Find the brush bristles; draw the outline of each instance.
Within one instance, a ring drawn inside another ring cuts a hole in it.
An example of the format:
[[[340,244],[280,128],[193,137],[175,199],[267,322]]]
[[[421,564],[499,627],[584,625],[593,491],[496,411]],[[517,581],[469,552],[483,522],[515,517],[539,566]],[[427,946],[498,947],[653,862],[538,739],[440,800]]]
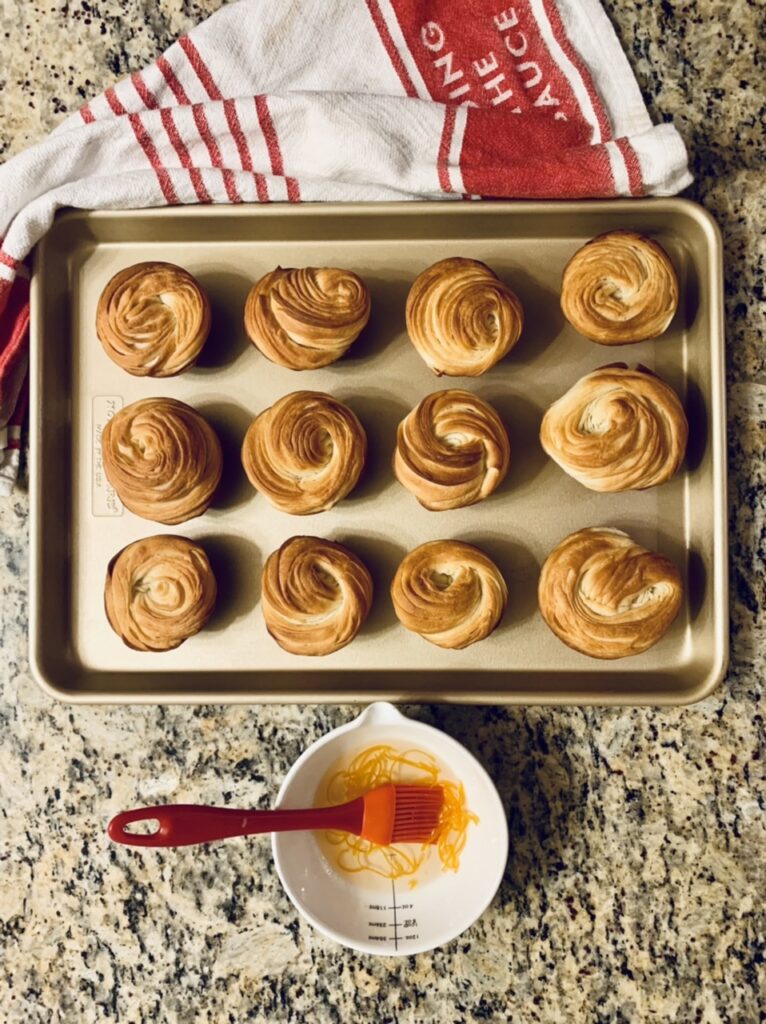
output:
[[[438,826],[444,801],[443,789],[439,786],[397,785],[395,812],[391,843],[425,843],[429,842]]]

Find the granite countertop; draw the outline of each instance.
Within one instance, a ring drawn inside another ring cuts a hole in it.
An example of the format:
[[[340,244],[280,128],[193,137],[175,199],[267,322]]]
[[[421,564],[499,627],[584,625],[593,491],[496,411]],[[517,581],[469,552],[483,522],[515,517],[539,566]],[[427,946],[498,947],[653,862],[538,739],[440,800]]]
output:
[[[502,888],[483,919],[460,939],[435,953],[391,960],[351,954],[325,939],[297,917],[278,883],[267,843],[220,843],[201,858],[192,850],[144,854],[108,845],[103,826],[112,813],[140,802],[187,801],[252,805],[272,799],[276,782],[308,743],[355,713],[350,707],[71,708],[48,701],[30,679],[27,661],[28,501],[23,487],[0,510],[0,861],[0,1018],[4,1023],[77,1022],[370,1021],[650,1022],[754,1024],[766,1014],[764,889],[766,837],[763,700],[766,582],[766,370],[764,366],[764,174],[763,75],[755,48],[761,33],[756,5],[663,0],[662,4],[610,0],[609,10],[656,119],[673,118],[690,148],[696,182],[688,193],[715,214],[725,238],[730,464],[732,658],[727,680],[712,697],[690,708],[662,710],[414,708],[410,711],[466,742],[496,776],[510,810],[512,852]],[[109,83],[150,60],[220,1],[38,0],[0,6],[0,158],[19,151]]]

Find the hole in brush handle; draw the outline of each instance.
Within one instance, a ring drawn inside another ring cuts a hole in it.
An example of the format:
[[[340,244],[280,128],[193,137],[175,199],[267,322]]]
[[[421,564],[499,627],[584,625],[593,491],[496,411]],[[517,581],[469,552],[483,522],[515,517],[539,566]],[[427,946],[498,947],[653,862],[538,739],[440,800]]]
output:
[[[162,829],[162,823],[154,808],[136,809],[119,814],[110,821],[107,830],[109,836],[112,841],[127,845],[143,846],[156,845]]]
[[[159,818],[147,818],[125,826],[123,832],[128,835],[152,835],[159,832],[160,826]]]

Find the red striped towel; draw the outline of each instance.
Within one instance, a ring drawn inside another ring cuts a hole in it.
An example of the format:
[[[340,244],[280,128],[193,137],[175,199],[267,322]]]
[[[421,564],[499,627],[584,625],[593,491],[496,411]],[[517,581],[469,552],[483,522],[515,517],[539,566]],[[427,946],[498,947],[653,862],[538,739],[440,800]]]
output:
[[[64,121],[47,139],[0,166],[0,429],[11,421],[26,371],[27,281],[22,261],[49,226],[58,207],[132,208],[184,203],[344,201],[486,197],[574,198],[673,194],[691,182],[684,144],[671,124],[652,125],[632,72],[598,0],[337,0],[329,6],[322,0],[242,0],[228,5],[170,47],[155,63],[116,84]],[[8,492],[16,467],[6,448],[0,491]]]

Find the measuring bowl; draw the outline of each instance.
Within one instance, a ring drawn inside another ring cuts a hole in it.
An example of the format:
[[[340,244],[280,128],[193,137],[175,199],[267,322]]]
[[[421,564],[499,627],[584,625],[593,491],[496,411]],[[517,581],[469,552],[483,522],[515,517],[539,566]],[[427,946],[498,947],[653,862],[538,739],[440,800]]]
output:
[[[318,833],[283,833],[272,835],[274,860],[282,884],[295,907],[317,929],[340,944],[359,951],[382,955],[409,955],[430,950],[455,939],[481,916],[500,886],[508,854],[508,831],[504,809],[494,784],[482,766],[464,746],[434,727],[406,718],[390,703],[379,702],[368,707],[356,720],[327,734],[307,749],[288,772],[277,797],[277,807],[305,807],[321,802],[319,789],[331,769],[343,758],[375,744],[387,743],[399,749],[416,748],[431,754],[439,763],[444,777],[464,783],[467,807],[479,817],[478,824],[470,824],[458,872],[442,871],[435,848],[415,878],[385,879],[365,872],[349,874],[338,868]]]

